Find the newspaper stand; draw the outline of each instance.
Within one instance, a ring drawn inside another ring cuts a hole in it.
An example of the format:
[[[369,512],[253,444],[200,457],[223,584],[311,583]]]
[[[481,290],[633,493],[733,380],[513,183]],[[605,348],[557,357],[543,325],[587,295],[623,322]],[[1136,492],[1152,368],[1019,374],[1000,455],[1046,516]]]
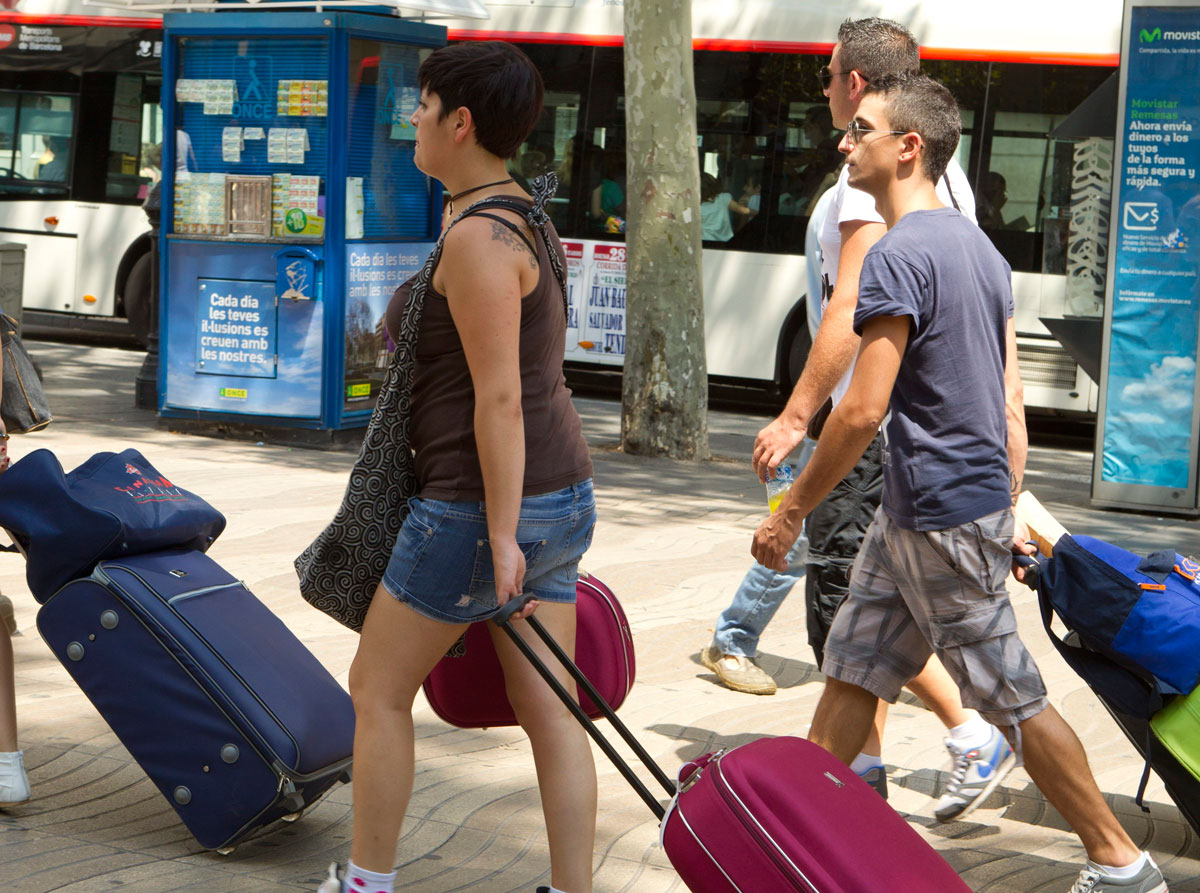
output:
[[[413,166],[414,130],[408,120],[418,99],[417,68],[428,53],[446,42],[444,27],[359,11],[282,11],[261,6],[249,11],[221,6],[218,13],[170,12],[164,15],[164,120],[164,181],[160,254],[161,359],[159,366],[159,412],[165,417],[235,430],[236,423],[319,441],[340,430],[364,425],[374,404],[391,347],[380,323],[393,290],[421,266],[435,238],[441,189]]]

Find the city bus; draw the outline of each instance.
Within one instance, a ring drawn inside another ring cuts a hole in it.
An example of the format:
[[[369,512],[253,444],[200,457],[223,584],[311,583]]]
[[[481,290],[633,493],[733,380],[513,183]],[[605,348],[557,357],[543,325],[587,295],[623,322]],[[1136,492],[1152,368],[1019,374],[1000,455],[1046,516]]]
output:
[[[835,177],[841,156],[816,75],[828,60],[841,20],[876,14],[905,23],[920,40],[925,70],[947,83],[962,105],[964,132],[957,159],[975,189],[980,225],[1012,266],[1020,360],[1029,408],[1084,415],[1095,413],[1098,387],[1044,326],[1043,319],[1101,316],[1113,134],[1080,144],[1052,137],[1053,130],[1110,78],[1119,63],[1121,0],[1043,2],[1012,0],[1002,8],[944,0],[879,0],[833,4],[804,0],[757,0],[749,4],[694,0],[692,21],[700,162],[704,183],[731,210],[728,222],[704,241],[703,274],[707,364],[711,383],[763,391],[774,400],[791,390],[812,344],[805,317],[813,289],[804,251],[808,215]],[[561,185],[551,211],[567,252],[571,294],[567,357],[570,377],[621,367],[625,332],[625,125],[622,0],[485,0],[490,20],[444,19],[451,41],[505,39],[522,46],[542,71],[546,86],[545,114],[510,166],[519,183],[554,169]],[[148,245],[136,200],[154,170],[124,151],[93,152],[68,186],[37,181],[37,136],[26,134],[0,202],[0,226],[13,241],[40,241],[42,257],[73,238],[71,267],[61,252],[53,265],[27,264],[26,304],[65,318],[138,315],[149,274],[140,259]],[[114,107],[118,75],[139,74],[143,155],[162,139],[156,124],[157,13],[134,13],[139,0],[122,0],[124,17],[46,17],[30,25],[120,35],[136,65],[104,56],[105,79],[88,88],[94,68],[59,74],[27,62],[72,120],[71,130],[101,141],[103,128],[86,126],[87,90],[100,91],[99,109]],[[11,70],[0,48],[0,88],[27,96],[20,70]],[[0,25],[29,11],[82,0],[16,0],[19,12],[0,14]],[[68,210],[106,225],[65,230]],[[1081,278],[1090,279],[1091,295],[1077,295]],[[1092,266],[1070,256],[1081,245]],[[50,234],[48,217],[61,221]]]
[[[81,0],[5,0],[0,16],[0,240],[25,245],[23,300],[25,324],[74,329],[126,319],[135,336],[144,341],[150,322],[151,273],[149,223],[142,206],[150,185],[159,177],[162,121],[159,103],[161,76],[161,16],[130,16],[127,11],[84,6]]]
[[[1065,253],[1083,219],[1071,220],[1078,148],[1049,134],[1119,66],[1121,0],[1043,2],[1012,0],[1002,6],[946,0],[851,0],[845,3],[773,0],[737,3],[694,0],[692,21],[700,164],[706,181],[731,208],[729,226],[703,242],[703,277],[707,364],[711,382],[791,391],[810,344],[804,308],[812,293],[806,276],[805,227],[816,198],[834,180],[841,157],[816,74],[829,57],[841,20],[875,14],[907,24],[922,46],[923,67],[950,87],[962,106],[964,132],[957,158],[975,189],[980,224],[1012,267],[1021,366],[1028,407],[1067,413],[1095,413],[1098,388],[1040,321],[1072,312],[1098,317],[1102,314],[1103,270],[1096,301],[1068,303]],[[511,166],[518,180],[555,169],[561,184],[552,214],[566,247],[573,283],[568,365],[576,371],[621,365],[624,348],[624,197],[625,115],[622,60],[623,10],[621,0],[506,0],[486,3],[492,18],[486,21],[449,21],[451,41],[500,38],[519,44],[545,77],[546,107],[540,123]]]

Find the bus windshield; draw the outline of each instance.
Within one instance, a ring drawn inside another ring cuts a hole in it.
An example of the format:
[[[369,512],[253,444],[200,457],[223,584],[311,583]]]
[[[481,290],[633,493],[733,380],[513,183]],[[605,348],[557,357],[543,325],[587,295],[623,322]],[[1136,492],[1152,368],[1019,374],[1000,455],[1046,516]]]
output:
[[[71,95],[1,91],[0,97],[0,195],[9,196],[24,194],[68,195],[70,185],[76,103],[75,97]]]

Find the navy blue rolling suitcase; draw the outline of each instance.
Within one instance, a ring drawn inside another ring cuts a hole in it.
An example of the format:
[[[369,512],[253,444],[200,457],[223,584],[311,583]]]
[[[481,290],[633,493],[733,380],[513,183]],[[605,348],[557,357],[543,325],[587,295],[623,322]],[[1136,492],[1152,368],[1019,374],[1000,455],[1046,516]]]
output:
[[[45,602],[36,619],[42,637],[203,847],[227,849],[273,821],[301,811],[339,781],[349,781],[355,716],[349,696],[285,625],[244,586],[205,554],[181,548],[99,562],[91,576],[66,584]]]

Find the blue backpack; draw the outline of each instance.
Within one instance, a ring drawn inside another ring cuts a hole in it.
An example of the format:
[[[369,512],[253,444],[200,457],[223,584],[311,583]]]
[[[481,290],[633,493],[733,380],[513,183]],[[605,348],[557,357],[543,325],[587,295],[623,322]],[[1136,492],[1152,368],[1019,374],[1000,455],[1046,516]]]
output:
[[[1042,567],[1040,585],[1054,610],[1085,647],[1107,657],[1152,684],[1161,694],[1190,693],[1200,680],[1200,586],[1197,562],[1171,551],[1159,551],[1143,557],[1089,536],[1063,536],[1054,547],[1053,558]]]
[[[175,485],[158,471],[136,450],[128,449],[118,453],[100,452],[70,473],[65,473],[56,456],[48,450],[37,450],[23,457],[0,476],[0,528],[6,529],[16,545],[0,549],[23,552],[27,560],[27,582],[36,600],[44,602],[68,581],[91,573],[98,561],[174,547],[205,551],[225,527],[225,517],[201,498]]]

